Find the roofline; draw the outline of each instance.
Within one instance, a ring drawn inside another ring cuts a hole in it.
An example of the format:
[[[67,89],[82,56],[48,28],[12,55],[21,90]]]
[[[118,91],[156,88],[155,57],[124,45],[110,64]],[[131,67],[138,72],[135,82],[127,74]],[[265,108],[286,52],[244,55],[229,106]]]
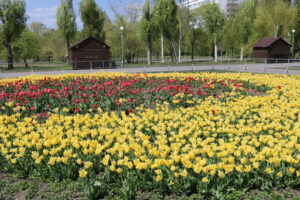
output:
[[[255,48],[267,48],[271,47],[272,44],[280,40],[281,40],[289,46],[291,47],[293,45],[290,44],[281,37],[279,37],[268,46],[263,46],[265,47],[259,46],[254,46],[257,44],[261,41],[265,39],[270,39],[268,38],[264,38],[255,43],[252,47]]]
[[[89,39],[93,39],[102,44],[103,46],[104,44],[107,48],[111,48],[111,47],[95,38],[91,36],[85,38],[81,40],[80,40],[76,43],[68,48],[68,50],[70,50],[76,47],[82,43]]]

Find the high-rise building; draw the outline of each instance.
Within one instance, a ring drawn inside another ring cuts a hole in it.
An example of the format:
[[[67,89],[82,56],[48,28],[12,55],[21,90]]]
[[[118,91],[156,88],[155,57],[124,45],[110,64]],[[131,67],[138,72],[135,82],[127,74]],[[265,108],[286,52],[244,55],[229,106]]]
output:
[[[182,2],[182,6],[187,7],[189,7],[190,10],[192,10],[199,7],[204,4],[208,3],[215,2],[220,5],[220,7],[224,13],[229,14],[233,13],[238,9],[239,5],[242,0],[185,0]]]

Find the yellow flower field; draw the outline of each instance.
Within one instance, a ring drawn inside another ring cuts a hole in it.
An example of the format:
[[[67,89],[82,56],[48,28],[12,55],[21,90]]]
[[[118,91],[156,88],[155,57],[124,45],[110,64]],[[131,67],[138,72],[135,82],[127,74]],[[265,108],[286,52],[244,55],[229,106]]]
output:
[[[159,189],[162,193],[166,192],[183,193],[202,193],[208,196],[223,192],[229,188],[259,188],[263,186],[270,187],[292,187],[300,184],[300,76],[293,76],[246,74],[242,73],[230,74],[205,73],[197,74],[187,74],[173,73],[171,74],[149,74],[141,79],[159,79],[163,78],[183,80],[189,76],[195,79],[206,78],[217,81],[230,79],[245,82],[255,86],[266,85],[269,89],[265,92],[246,95],[242,93],[235,96],[239,89],[223,92],[220,97],[230,94],[232,98],[223,101],[213,96],[208,96],[202,99],[189,94],[179,93],[170,97],[170,101],[161,102],[149,107],[142,103],[129,112],[123,109],[108,111],[98,108],[92,112],[80,113],[68,113],[69,109],[64,107],[53,112],[48,112],[46,117],[41,118],[35,114],[23,115],[19,110],[13,101],[2,107],[3,112],[8,112],[0,116],[0,164],[1,168],[11,172],[27,174],[35,174],[42,177],[62,180],[68,178],[75,179],[83,179],[89,187],[96,187],[93,182],[98,181],[108,184],[116,183],[129,185],[130,191]],[[84,77],[89,80],[104,76],[108,79],[125,76],[121,73],[101,73],[93,75],[66,75],[50,77],[56,79],[72,79],[78,77]],[[41,76],[31,76],[17,80],[27,80],[33,84],[45,78]],[[0,83],[4,88],[9,86],[8,82],[14,83],[17,79],[3,79]],[[188,106],[180,106],[183,99]],[[125,77],[135,77],[135,74],[130,74]]]

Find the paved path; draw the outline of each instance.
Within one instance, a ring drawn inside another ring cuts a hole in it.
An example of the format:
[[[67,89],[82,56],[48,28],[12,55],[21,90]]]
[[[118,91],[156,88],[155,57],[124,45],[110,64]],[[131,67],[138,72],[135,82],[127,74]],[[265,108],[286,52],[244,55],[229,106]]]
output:
[[[300,66],[300,63],[293,63],[289,64],[285,63],[275,64],[266,64],[263,63],[259,64],[232,64],[228,66],[227,64],[210,65],[202,66],[179,66],[169,67],[165,66],[161,67],[150,67],[146,68],[146,72],[152,73],[157,72],[182,72],[201,71],[214,70],[231,71],[250,72],[259,73],[282,74],[296,75],[300,75],[300,70],[287,70],[287,67]],[[76,70],[54,71],[42,71],[33,73],[35,75],[52,75],[76,73],[76,74],[91,73],[95,73],[100,71],[111,72],[117,72],[136,73],[145,72],[145,70],[142,66],[142,68],[134,68],[112,69],[104,69],[82,70]],[[11,73],[1,73],[0,78],[5,78],[18,77],[32,75],[31,72],[13,72]]]

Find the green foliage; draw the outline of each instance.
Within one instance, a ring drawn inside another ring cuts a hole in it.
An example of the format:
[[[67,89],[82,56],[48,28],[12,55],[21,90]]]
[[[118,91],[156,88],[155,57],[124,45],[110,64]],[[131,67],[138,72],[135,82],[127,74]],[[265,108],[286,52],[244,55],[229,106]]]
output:
[[[7,48],[8,56],[8,64],[9,62],[8,68],[11,69],[13,68],[12,60],[13,62],[13,57],[11,49],[11,45],[20,35],[25,28],[26,26],[26,19],[27,21],[25,6],[25,1],[21,0],[13,0],[15,1],[7,0],[1,0],[0,5],[0,20],[2,24],[0,28],[0,42]]]
[[[24,61],[27,59],[33,59],[37,60],[37,59],[39,56],[40,51],[41,47],[40,41],[38,37],[39,37],[35,32],[31,32],[27,30],[21,34],[21,35],[19,39],[14,45],[20,52],[20,56]]]
[[[150,7],[149,0],[146,0],[146,1],[143,7],[143,13],[142,18],[140,23],[141,33],[140,35],[143,42],[147,43],[149,38],[151,38],[151,36],[153,33],[154,28],[153,17],[152,13],[150,11]]]
[[[172,58],[175,58],[176,63],[177,61],[175,43],[178,39],[179,33],[178,21],[177,17],[178,7],[175,1],[173,0],[161,0],[156,3],[156,4],[154,8],[154,17],[157,25],[160,31],[164,36],[164,37],[168,39],[170,43],[172,55]]]
[[[2,44],[7,45],[17,39],[26,27],[26,19],[27,21],[25,6],[25,2],[21,0],[13,0],[15,1],[7,0],[2,0],[0,3],[0,19],[2,24],[0,30],[0,39]]]
[[[171,38],[169,37],[177,38],[178,36],[178,22],[177,15],[178,7],[174,0],[161,0],[155,5],[154,12],[156,22],[166,38]]]
[[[83,22],[84,26],[82,31],[84,36],[87,37],[92,36],[102,42],[106,41],[105,40],[104,23],[105,23],[106,15],[96,3],[95,0],[82,0],[80,3],[80,7],[79,9],[81,18]]]
[[[43,32],[46,28],[46,26],[42,23],[38,21],[35,21],[31,23],[29,27],[30,31],[32,31],[39,35],[40,36],[42,36]]]
[[[57,13],[57,21],[58,29],[62,34],[67,44],[67,48],[68,46],[69,48],[70,40],[75,37],[76,31],[76,16],[73,8],[72,1],[73,0],[61,0],[61,6],[58,8]]]
[[[110,50],[113,56],[117,60],[121,60],[121,32],[120,27],[123,26],[124,28],[123,32],[124,48],[124,56],[127,63],[131,63],[138,59],[143,53],[145,48],[144,48],[140,39],[139,32],[140,34],[139,27],[139,23],[137,19],[137,12],[127,12],[127,15],[117,15],[115,19],[112,24],[111,22],[107,22],[105,29],[107,36],[107,43],[111,48]]]
[[[215,3],[208,3],[210,4],[206,4],[201,7],[200,8],[201,16],[203,17],[204,23],[206,28],[210,34],[215,35],[220,34],[223,29],[225,21],[225,16],[223,12],[221,10],[219,6]]]

